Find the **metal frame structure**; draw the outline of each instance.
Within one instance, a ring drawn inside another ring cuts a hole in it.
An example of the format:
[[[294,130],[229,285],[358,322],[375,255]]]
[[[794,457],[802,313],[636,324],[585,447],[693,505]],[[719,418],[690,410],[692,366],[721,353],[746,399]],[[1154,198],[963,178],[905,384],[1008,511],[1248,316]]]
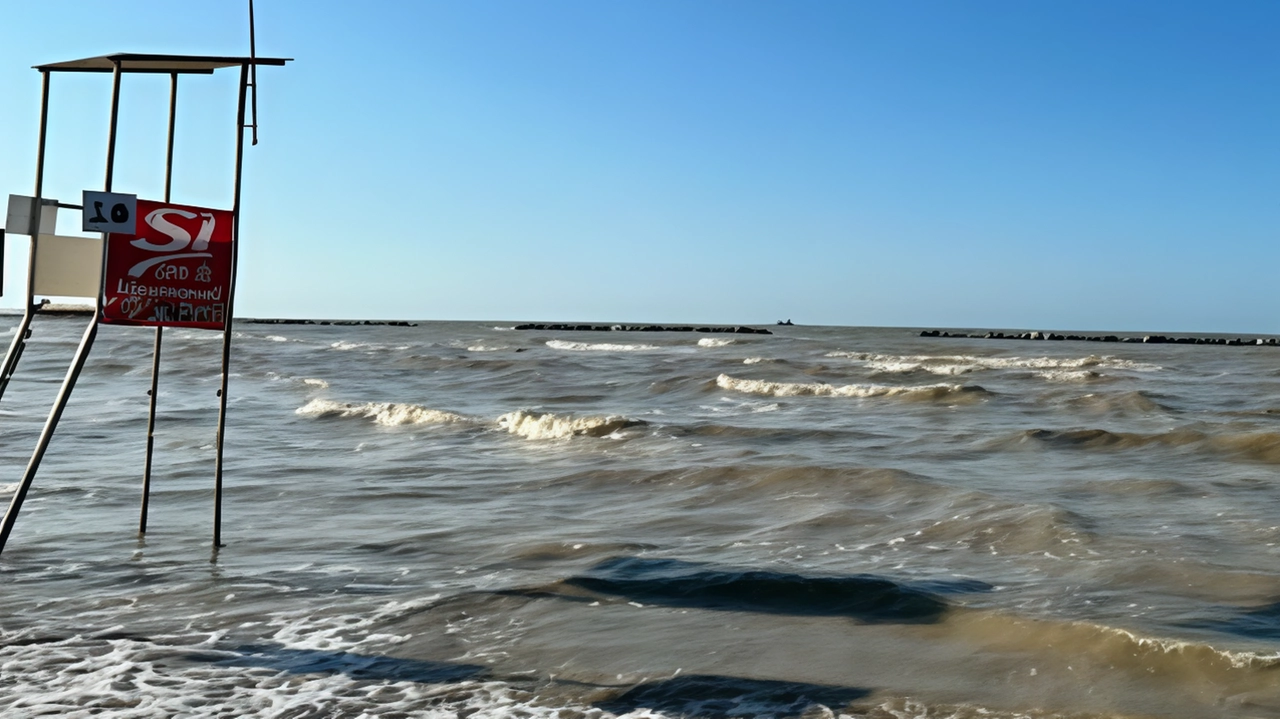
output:
[[[125,73],[170,74],[170,102],[164,194],[165,203],[171,200],[173,155],[179,75],[188,74],[211,74],[220,68],[240,67],[234,173],[231,277],[223,333],[219,413],[216,444],[213,548],[222,546],[221,539],[224,442],[235,286],[237,269],[244,141],[244,129],[252,128],[256,145],[256,65],[282,66],[292,58],[261,58],[252,49],[250,57],[198,56],[122,53],[36,66],[43,79],[34,195],[37,209],[52,202],[42,198],[44,179],[50,80],[52,73],[67,72],[112,73],[112,92],[104,185],[104,191],[112,192],[121,81]],[[91,349],[103,311],[104,289],[100,280],[94,317],[86,328],[30,460],[0,524],[0,553],[4,549],[26,496]],[[13,374],[29,337],[33,316],[40,306],[34,302],[34,280],[40,216],[37,210],[29,257],[26,309],[0,370],[0,398]],[[151,478],[157,393],[163,329],[157,325],[155,333],[146,448],[139,527],[139,534],[146,532]],[[247,89],[255,86],[254,123],[245,124]],[[105,278],[107,243],[104,236],[102,271]],[[77,205],[57,205],[69,209],[82,209]]]

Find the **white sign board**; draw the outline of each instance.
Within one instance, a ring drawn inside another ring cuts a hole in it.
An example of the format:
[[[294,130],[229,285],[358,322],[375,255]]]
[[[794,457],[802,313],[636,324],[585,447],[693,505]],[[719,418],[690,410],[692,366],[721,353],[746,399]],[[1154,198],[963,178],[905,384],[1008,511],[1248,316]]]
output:
[[[82,231],[113,233],[133,235],[136,230],[136,209],[137,199],[136,195],[120,193],[89,191],[83,191]]]
[[[35,226],[37,198],[18,195],[9,195],[5,228],[7,233],[33,236],[38,233],[53,234],[56,230],[57,205],[55,200],[46,200],[39,214],[40,220],[39,228]]]
[[[103,240],[99,238],[89,238],[40,234],[36,240],[33,294],[49,296],[97,297],[101,286],[101,276]]]

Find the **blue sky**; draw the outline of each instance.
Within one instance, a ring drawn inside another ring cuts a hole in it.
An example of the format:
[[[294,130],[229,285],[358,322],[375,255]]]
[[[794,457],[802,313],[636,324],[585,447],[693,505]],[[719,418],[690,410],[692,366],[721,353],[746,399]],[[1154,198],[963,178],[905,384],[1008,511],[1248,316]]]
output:
[[[1280,4],[1272,2],[927,2],[676,0],[418,2],[257,1],[259,54],[297,58],[292,65],[260,72],[261,145],[247,149],[238,312],[241,316],[768,323],[785,318],[809,324],[1280,333]],[[247,53],[246,8],[242,2],[48,1],[7,6],[0,55],[0,193],[31,193],[40,80],[32,64],[119,52]],[[229,208],[236,71],[182,81],[174,197],[177,202]],[[46,195],[72,200],[103,183],[109,77],[55,75]],[[126,76],[116,190],[161,197],[168,78]],[[19,306],[27,243],[21,237],[8,248],[3,306]]]

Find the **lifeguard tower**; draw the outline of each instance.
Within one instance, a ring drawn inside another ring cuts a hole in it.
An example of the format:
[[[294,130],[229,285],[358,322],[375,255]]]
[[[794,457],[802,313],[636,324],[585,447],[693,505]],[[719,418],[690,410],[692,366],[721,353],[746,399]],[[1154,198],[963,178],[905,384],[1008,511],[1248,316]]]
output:
[[[139,533],[146,531],[162,338],[164,327],[185,327],[223,332],[214,478],[213,547],[221,547],[223,460],[234,300],[240,229],[241,191],[245,130],[251,131],[253,144],[257,143],[256,87],[258,66],[283,66],[291,59],[257,57],[253,49],[252,7],[250,11],[250,57],[233,57],[121,53],[35,66],[43,79],[34,192],[32,196],[10,195],[5,229],[0,230],[0,257],[5,236],[25,235],[30,238],[25,310],[0,369],[0,399],[17,368],[41,305],[35,298],[48,295],[92,298],[95,307],[29,461],[0,524],[0,552],[4,548],[62,414],[91,351],[99,323],[155,327],[155,332]],[[226,68],[239,68],[232,205],[229,209],[174,204],[171,198],[174,142],[179,79],[184,76],[212,74]],[[103,188],[85,190],[78,204],[43,196],[51,78],[60,73],[109,73],[112,86]],[[154,200],[115,190],[113,180],[121,85],[124,75],[169,74],[170,90],[166,163],[163,198]],[[82,231],[101,233],[99,238],[56,235],[57,210],[80,211]],[[247,104],[253,121],[245,123]]]

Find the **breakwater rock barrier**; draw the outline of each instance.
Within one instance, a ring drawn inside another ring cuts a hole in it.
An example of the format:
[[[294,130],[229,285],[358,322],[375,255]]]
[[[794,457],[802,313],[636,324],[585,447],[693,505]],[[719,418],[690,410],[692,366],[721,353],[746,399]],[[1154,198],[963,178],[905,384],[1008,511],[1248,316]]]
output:
[[[766,329],[743,326],[674,326],[652,325],[626,325],[622,324],[602,325],[576,324],[539,324],[522,324],[514,326],[514,330],[565,331],[598,331],[653,332],[683,332],[757,334],[769,335],[774,333]]]
[[[1280,346],[1280,341],[1276,338],[1238,338],[1150,335],[1136,336],[1063,334],[1036,331],[1007,333],[990,331],[983,333],[954,333],[937,330],[927,330],[920,333],[920,337],[963,338],[976,339],[1019,340],[1074,341],[1158,344],[1180,344],[1242,346]]]

